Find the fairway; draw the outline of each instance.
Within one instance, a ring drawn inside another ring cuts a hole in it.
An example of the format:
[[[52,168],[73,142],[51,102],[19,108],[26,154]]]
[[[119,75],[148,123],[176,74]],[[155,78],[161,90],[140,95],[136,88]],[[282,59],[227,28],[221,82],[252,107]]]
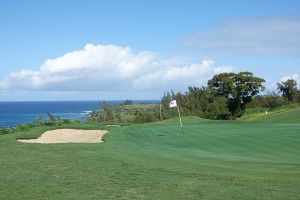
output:
[[[110,126],[101,126],[95,123],[91,123],[72,125],[63,128],[104,129],[111,131],[104,136],[104,143],[96,144],[28,144],[17,142],[17,138],[30,138],[40,136],[47,128],[36,128],[29,132],[0,136],[0,191],[0,199],[223,199],[300,199],[300,128],[298,111],[293,112],[294,117],[292,121],[278,121],[278,115],[256,122],[211,121],[193,117],[183,117],[185,138],[180,133],[180,127],[176,118],[162,122],[118,127]]]

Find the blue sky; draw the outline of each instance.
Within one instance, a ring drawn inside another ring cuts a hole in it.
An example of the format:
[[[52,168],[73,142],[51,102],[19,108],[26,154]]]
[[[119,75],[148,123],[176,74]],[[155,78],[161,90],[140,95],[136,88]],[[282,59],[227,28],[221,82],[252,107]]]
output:
[[[269,91],[275,88],[274,84],[291,76],[300,83],[300,1],[295,0],[235,1],[208,0],[166,1],[151,0],[105,1],[75,1],[1,0],[0,5],[0,53],[0,100],[73,100],[104,99],[159,99],[166,90],[184,91],[189,85],[202,86],[215,74],[224,71],[237,71],[247,70],[267,80],[266,86]]]

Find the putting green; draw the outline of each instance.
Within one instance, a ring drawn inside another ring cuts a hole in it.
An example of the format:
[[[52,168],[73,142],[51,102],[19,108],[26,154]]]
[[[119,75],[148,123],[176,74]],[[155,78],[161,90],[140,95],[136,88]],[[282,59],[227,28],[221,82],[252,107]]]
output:
[[[37,136],[43,132],[45,128],[38,128],[29,133],[23,133],[0,136],[0,179],[1,199],[166,199],[288,199],[300,199],[300,123],[284,121],[277,122],[231,122],[203,120],[196,117],[184,117],[184,139],[180,133],[178,119],[173,119],[163,122],[122,127],[107,127],[111,132],[104,136],[105,143],[98,144],[51,144],[47,145],[18,143],[15,139],[19,137],[28,137]],[[71,125],[65,128],[102,129],[98,124],[83,124],[81,125]]]

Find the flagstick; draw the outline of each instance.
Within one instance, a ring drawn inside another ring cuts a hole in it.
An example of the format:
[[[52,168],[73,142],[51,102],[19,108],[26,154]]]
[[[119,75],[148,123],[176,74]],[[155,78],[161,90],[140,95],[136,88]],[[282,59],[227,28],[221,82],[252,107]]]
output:
[[[181,131],[183,137],[184,137],[183,128],[181,117],[179,107],[177,106],[179,118],[180,119]]]
[[[169,105],[170,108],[177,107],[179,117],[180,121],[181,129],[182,136],[184,137],[183,128],[181,117],[179,108],[177,104],[176,100],[172,100],[170,103],[170,107]]]
[[[160,103],[160,119],[162,123],[162,105]]]

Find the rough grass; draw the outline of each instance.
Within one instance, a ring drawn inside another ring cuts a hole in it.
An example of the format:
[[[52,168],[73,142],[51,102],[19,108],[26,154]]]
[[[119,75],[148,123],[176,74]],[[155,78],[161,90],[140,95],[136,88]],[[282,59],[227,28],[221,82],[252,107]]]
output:
[[[70,128],[95,129],[109,129],[110,133],[104,136],[105,143],[95,144],[26,144],[17,142],[16,138],[21,138],[37,137],[49,127],[37,127],[28,132],[0,136],[0,199],[223,199],[300,199],[300,122],[293,120],[299,116],[299,110],[294,113],[270,117],[258,122],[211,121],[193,117],[187,117],[183,118],[185,138],[180,133],[179,120],[176,118],[161,122],[120,127],[104,126],[95,123],[73,124],[66,126]]]

